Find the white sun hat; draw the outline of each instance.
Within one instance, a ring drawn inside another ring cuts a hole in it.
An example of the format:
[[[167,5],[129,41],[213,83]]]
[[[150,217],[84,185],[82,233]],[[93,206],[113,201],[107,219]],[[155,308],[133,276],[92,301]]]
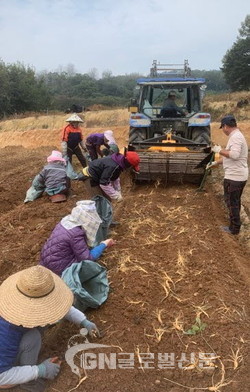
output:
[[[114,137],[113,132],[112,130],[106,130],[105,132],[104,130],[104,135],[107,140],[108,140],[108,144],[117,144]]]
[[[61,220],[62,226],[68,230],[69,230],[77,226],[81,226],[85,231],[86,233],[88,246],[92,247],[95,243],[96,237],[97,232],[102,221],[97,212],[95,202],[91,200],[84,200],[76,202],[76,207],[72,208],[71,214],[68,215]]]

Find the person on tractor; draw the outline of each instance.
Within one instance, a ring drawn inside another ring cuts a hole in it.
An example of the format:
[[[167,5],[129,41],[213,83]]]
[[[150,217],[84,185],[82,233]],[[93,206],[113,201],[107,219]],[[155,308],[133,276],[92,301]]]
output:
[[[87,166],[86,160],[81,149],[82,148],[86,152],[86,148],[84,144],[83,139],[81,128],[79,127],[79,123],[83,123],[83,121],[78,115],[74,113],[65,121],[69,123],[63,130],[62,135],[62,152],[64,159],[68,158],[71,164],[72,160],[73,153],[77,157],[83,168]]]
[[[160,116],[163,117],[182,117],[186,115],[187,113],[188,112],[184,109],[178,106],[177,105],[175,101],[176,101],[177,94],[176,93],[173,89],[172,91],[170,91],[167,98],[164,103],[162,110],[161,108]]]

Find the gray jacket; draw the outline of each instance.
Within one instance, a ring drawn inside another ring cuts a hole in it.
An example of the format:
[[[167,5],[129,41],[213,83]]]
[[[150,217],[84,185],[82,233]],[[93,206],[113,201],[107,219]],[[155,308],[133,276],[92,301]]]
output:
[[[49,194],[50,195],[52,195],[61,191],[67,188],[67,176],[66,167],[63,162],[60,162],[56,161],[58,162],[53,162],[49,163],[46,165],[44,167],[38,175],[37,180],[41,186],[42,187],[44,187],[45,192]]]
[[[185,115],[185,110],[184,112],[183,108],[177,106],[177,104],[172,99],[168,98],[164,101],[164,104],[163,109],[170,109],[170,110],[172,109],[179,113],[183,115]]]

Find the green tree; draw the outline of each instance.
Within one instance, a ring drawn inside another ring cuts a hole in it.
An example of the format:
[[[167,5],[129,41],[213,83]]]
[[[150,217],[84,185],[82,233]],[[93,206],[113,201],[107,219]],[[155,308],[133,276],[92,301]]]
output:
[[[50,97],[43,80],[43,78],[37,79],[34,70],[19,63],[6,65],[4,62],[0,61],[0,117],[10,114],[26,112],[27,111],[40,111],[48,108],[50,103]]]
[[[9,85],[10,93],[10,107],[9,109],[10,113],[19,113],[29,111],[37,111],[48,108],[49,103],[49,97],[46,90],[42,80],[38,81],[35,76],[35,73],[33,69],[29,67],[27,68],[23,65],[19,63],[8,66]]]
[[[85,100],[92,97],[95,97],[97,93],[97,81],[91,77],[87,74],[78,74],[73,78],[71,80],[71,90],[72,95],[77,96],[82,99]]]
[[[221,68],[225,76],[225,79],[232,91],[250,90],[250,15],[247,15],[244,22],[241,23],[241,27],[239,30],[239,35],[236,41],[233,45],[232,48],[227,51],[222,61],[223,67]]]
[[[205,83],[207,86],[207,92],[216,92],[214,93],[220,92],[224,92],[229,90],[229,87],[225,80],[223,72],[220,70],[212,70],[206,71],[208,70],[192,70],[192,76],[194,77],[201,78],[205,78]]]
[[[250,37],[250,15],[247,15],[244,22],[241,23],[241,28],[239,29],[240,37],[246,37],[244,38]]]
[[[9,112],[10,104],[10,89],[9,82],[8,71],[4,63],[5,62],[0,61],[0,87],[1,85],[0,92],[0,118]]]

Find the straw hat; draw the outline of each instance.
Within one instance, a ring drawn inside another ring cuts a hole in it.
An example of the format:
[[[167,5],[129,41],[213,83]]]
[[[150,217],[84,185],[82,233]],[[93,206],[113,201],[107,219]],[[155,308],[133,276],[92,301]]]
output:
[[[21,271],[14,274],[7,278],[0,286],[0,316],[12,324],[29,328],[53,324],[61,319],[66,315],[73,303],[73,294],[63,280],[46,268],[39,265]]]
[[[66,122],[82,122],[83,124],[83,120],[75,113],[73,113],[67,120],[66,118]]]

